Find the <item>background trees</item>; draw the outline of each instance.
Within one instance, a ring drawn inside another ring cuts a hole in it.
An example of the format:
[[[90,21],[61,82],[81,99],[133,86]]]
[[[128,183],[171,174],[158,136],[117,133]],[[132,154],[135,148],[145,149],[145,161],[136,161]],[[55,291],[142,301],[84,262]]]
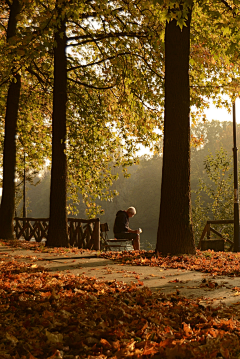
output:
[[[195,204],[193,208],[193,221],[195,224],[195,235],[200,238],[202,231],[202,229],[207,220],[233,219],[234,214],[233,211],[233,173],[232,156],[229,156],[226,151],[221,148],[220,150],[216,150],[214,154],[210,153],[205,158],[203,163],[205,172],[207,179],[200,178],[197,190],[195,191],[196,195]],[[233,225],[225,225],[221,227],[221,232],[224,236],[233,238]]]
[[[233,209],[231,203],[233,199],[233,191],[231,159],[232,153],[232,132],[225,129],[232,128],[232,122],[225,122],[213,121],[206,124],[201,123],[191,128],[192,134],[198,137],[203,136],[202,144],[199,148],[191,147],[191,182],[192,194],[193,228],[197,245],[207,219],[216,219],[231,218]],[[162,157],[157,155],[151,158],[145,157],[141,157],[139,163],[128,168],[128,172],[131,176],[126,178],[120,173],[118,178],[110,188],[112,191],[117,190],[119,195],[108,201],[101,201],[97,199],[96,206],[101,205],[105,213],[100,215],[101,223],[108,222],[110,227],[109,238],[113,238],[113,224],[116,212],[120,209],[124,209],[131,205],[137,206],[137,215],[131,219],[130,224],[132,228],[142,227],[141,242],[142,248],[149,249],[155,249],[159,215],[160,191],[159,184],[161,180]],[[27,194],[28,200],[28,210],[29,216],[38,217],[49,217],[50,172],[41,178],[41,183],[36,187],[29,185]],[[210,162],[220,164],[216,174],[216,185],[210,178],[204,166],[210,155]],[[222,179],[218,175],[223,173],[224,167],[221,168],[221,156],[216,157],[216,153],[221,153],[221,147],[226,144],[223,151],[224,156],[228,156],[230,164]],[[80,194],[76,206],[78,218],[86,218],[86,212],[87,208]],[[222,229],[224,235],[228,234],[231,240],[233,225],[227,227]],[[216,193],[221,193],[218,197],[218,205],[214,206],[214,199],[205,192],[209,192],[211,188],[211,194],[217,199]],[[112,171],[116,174],[120,169],[115,167]],[[19,204],[18,213],[22,210],[22,203]],[[240,137],[240,125],[238,125],[238,133]],[[220,185],[223,178],[224,186]],[[199,179],[201,179],[201,188],[199,185]],[[68,202],[68,206],[72,204]]]

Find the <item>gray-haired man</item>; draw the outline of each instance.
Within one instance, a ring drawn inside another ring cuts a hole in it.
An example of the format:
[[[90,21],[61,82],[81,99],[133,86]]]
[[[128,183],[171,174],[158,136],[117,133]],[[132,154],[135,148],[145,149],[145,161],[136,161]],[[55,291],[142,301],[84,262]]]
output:
[[[129,218],[133,217],[136,213],[136,209],[134,207],[130,207],[126,210],[121,210],[117,212],[114,224],[114,230],[113,228],[114,234],[116,239],[132,239],[133,246],[134,250],[140,250],[140,237],[141,229],[133,230],[129,228]]]

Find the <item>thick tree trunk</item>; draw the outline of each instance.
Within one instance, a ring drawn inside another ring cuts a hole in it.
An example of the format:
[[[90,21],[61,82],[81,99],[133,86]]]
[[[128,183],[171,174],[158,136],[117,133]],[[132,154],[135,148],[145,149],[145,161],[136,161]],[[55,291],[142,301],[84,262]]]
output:
[[[54,49],[54,78],[53,101],[52,132],[52,157],[51,180],[50,205],[50,213],[49,228],[47,244],[49,246],[61,246],[65,247],[68,246],[67,225],[66,200],[67,186],[67,171],[66,148],[66,113],[67,91],[67,70],[66,55],[65,51],[66,47],[66,27],[64,19],[61,18],[60,9],[57,8],[59,15],[60,26],[55,33],[55,40],[56,46]]]
[[[13,73],[14,77],[10,84],[8,91],[6,107],[5,126],[5,131],[3,155],[3,181],[2,196],[0,212],[0,239],[14,239],[14,234],[13,222],[15,207],[15,180],[16,152],[16,144],[17,122],[20,95],[21,83],[21,78],[19,74],[14,73],[14,68]],[[18,0],[14,0],[10,6],[10,11],[7,32],[7,42],[12,37],[16,35],[17,23],[17,17],[21,10],[20,5]]]
[[[163,162],[160,213],[156,251],[163,254],[195,253],[195,247],[191,221],[190,182],[190,101],[189,78],[190,33],[191,14],[189,13],[188,25],[181,30],[174,19],[166,24],[165,41],[165,102],[164,135]]]

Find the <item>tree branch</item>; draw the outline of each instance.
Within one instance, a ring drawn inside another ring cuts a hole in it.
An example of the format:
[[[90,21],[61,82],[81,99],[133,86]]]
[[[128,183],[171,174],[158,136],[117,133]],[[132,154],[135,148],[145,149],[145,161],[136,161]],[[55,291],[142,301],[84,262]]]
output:
[[[154,70],[153,70],[151,66],[144,57],[138,54],[136,54],[129,52],[123,52],[125,53],[120,53],[116,55],[100,60],[89,64],[81,65],[67,69],[67,72],[75,70],[81,68],[85,68],[91,66],[97,65],[102,63],[108,60],[110,60],[119,56],[131,55],[139,58],[143,61],[150,70],[151,71],[158,77],[162,79],[164,78],[160,75]]]
[[[92,85],[86,84],[88,83],[83,83],[79,81],[75,80],[71,78],[69,78],[67,79],[77,84],[82,85],[85,87],[86,87],[99,90],[103,90],[110,89],[114,87],[116,86],[114,85],[112,85],[108,87],[97,87]]]
[[[33,63],[37,71],[42,75],[45,80],[46,83],[52,87],[51,82],[50,83],[49,79],[46,74],[42,71],[41,70],[37,65],[35,61],[33,61]]]
[[[112,33],[107,35],[105,34],[101,34],[93,36],[89,34],[90,35],[86,35],[71,37],[67,38],[67,42],[72,41],[74,41],[88,39],[90,39],[85,42],[80,43],[82,44],[93,41],[102,40],[107,38],[128,37],[135,37],[140,38],[148,36],[144,33],[128,32],[115,32],[117,33]],[[66,45],[69,46],[75,46],[75,44],[70,44],[72,45]]]
[[[40,3],[42,7],[46,10],[49,10],[49,7],[46,5],[45,5],[44,1],[41,1]]]
[[[232,11],[234,18],[237,14],[237,11],[230,6],[226,0],[220,0],[228,9],[228,10]]]
[[[29,66],[28,68],[27,66],[27,71],[31,74],[35,76],[42,85],[46,85],[46,81],[43,80],[40,75]]]
[[[7,29],[1,22],[0,25],[4,30],[6,33]]]
[[[75,69],[83,68],[96,65],[101,64],[101,63],[114,58],[117,56],[120,56],[129,54],[129,52],[125,52],[127,53],[123,53],[109,57],[95,62],[89,64],[76,66],[77,67],[72,67],[66,70],[68,71],[77,70]]]
[[[81,19],[86,19],[91,18],[95,17],[93,18],[97,17],[98,13],[97,12],[93,12],[91,13],[86,13],[81,15]],[[79,25],[74,21],[70,20],[69,22],[67,19],[67,23],[72,23],[76,25]]]
[[[233,11],[233,9],[228,3],[226,0],[220,0],[229,10]]]
[[[4,80],[2,80],[1,84],[0,82],[0,86],[1,88],[4,84],[8,83],[8,82],[10,78],[10,76],[8,77]]]

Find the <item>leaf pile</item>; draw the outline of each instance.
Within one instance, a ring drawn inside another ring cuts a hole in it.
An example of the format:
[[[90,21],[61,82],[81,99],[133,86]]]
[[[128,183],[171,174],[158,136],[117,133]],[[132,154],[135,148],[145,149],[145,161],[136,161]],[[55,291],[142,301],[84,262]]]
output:
[[[140,251],[133,251],[129,252],[125,251],[121,252],[109,252],[101,253],[100,257],[111,259],[128,265],[147,266],[157,267],[178,269],[193,270],[216,275],[240,276],[240,253],[225,252],[203,251],[197,250],[196,255],[162,256],[157,257],[153,251],[146,251],[142,250]]]
[[[236,308],[231,308],[204,306],[200,300],[190,300],[183,297],[179,297],[177,292],[167,296],[160,292],[153,292],[145,287],[140,288],[141,282],[128,285],[114,280],[105,282],[90,277],[59,274],[51,274],[30,264],[2,261],[0,279],[0,359],[44,359],[49,358],[82,359],[158,358],[238,358],[240,351],[240,311]]]

